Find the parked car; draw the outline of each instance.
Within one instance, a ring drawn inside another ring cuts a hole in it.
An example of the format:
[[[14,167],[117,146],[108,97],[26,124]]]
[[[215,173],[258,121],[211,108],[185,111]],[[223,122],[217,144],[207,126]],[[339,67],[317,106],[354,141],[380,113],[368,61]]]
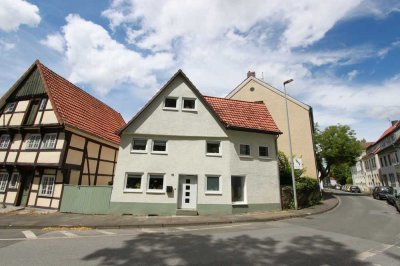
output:
[[[395,201],[397,197],[398,194],[397,194],[399,190],[399,188],[388,187],[388,193],[386,195],[386,199],[387,203],[391,205],[395,205]]]
[[[395,202],[395,204],[394,204],[398,212],[400,212],[400,197],[398,197],[400,196],[396,197]]]
[[[340,190],[342,186],[340,184],[336,184],[335,189]]]
[[[373,189],[373,193],[372,194],[374,199],[385,199],[387,198],[388,188],[390,187],[384,186],[378,186]]]
[[[350,186],[350,191],[353,193],[361,193],[361,189],[357,186]]]
[[[342,191],[346,191],[346,185],[342,185],[341,189]]]

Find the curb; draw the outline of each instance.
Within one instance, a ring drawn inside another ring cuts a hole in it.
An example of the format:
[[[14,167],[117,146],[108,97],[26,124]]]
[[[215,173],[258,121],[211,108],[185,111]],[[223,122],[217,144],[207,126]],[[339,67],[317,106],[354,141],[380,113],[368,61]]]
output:
[[[39,229],[57,227],[69,228],[86,227],[93,229],[123,229],[136,228],[134,229],[143,228],[165,228],[169,227],[190,226],[210,225],[231,224],[236,224],[252,222],[264,222],[277,221],[295,218],[300,218],[324,213],[330,211],[334,209],[338,206],[340,201],[339,198],[334,195],[332,195],[336,200],[332,206],[328,206],[326,209],[322,209],[314,212],[304,212],[308,209],[304,209],[296,211],[292,211],[285,215],[279,215],[272,217],[260,217],[262,218],[239,216],[235,216],[239,219],[230,219],[218,221],[204,221],[174,222],[164,223],[142,224],[108,225],[94,225],[96,224],[88,225],[83,224],[75,225],[31,225],[0,225],[0,229]]]

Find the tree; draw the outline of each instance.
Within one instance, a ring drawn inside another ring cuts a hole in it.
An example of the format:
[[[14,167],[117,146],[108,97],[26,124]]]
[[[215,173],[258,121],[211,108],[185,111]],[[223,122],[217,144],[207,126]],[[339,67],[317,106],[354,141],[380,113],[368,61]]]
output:
[[[280,180],[280,184],[283,185],[292,185],[291,166],[288,158],[283,151],[278,151],[278,161]],[[295,169],[295,179],[297,180],[304,173],[304,169]]]
[[[362,151],[362,146],[355,136],[355,133],[349,126],[340,124],[327,127],[324,131],[319,130],[318,125],[316,125],[316,129],[314,139],[316,147],[317,163],[318,170],[321,174],[320,178],[323,179],[329,175],[333,166],[340,167],[341,164],[345,164],[349,167],[355,164],[357,157],[359,157]]]
[[[346,163],[342,163],[344,164],[333,165],[331,168],[331,176],[334,176],[339,184],[344,185],[347,183],[348,183],[347,180],[350,176],[351,179],[351,170],[350,166]]]

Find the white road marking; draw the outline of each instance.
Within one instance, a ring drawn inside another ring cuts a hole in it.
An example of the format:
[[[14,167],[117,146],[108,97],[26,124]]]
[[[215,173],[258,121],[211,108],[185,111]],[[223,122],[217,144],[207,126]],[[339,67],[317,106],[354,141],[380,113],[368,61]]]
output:
[[[24,234],[27,239],[37,239],[37,236],[31,231],[22,231],[23,235]]]
[[[70,238],[74,238],[79,236],[71,232],[65,231],[58,231],[61,233]]]
[[[96,230],[97,232],[107,235],[115,235],[116,233],[111,232],[103,230]]]

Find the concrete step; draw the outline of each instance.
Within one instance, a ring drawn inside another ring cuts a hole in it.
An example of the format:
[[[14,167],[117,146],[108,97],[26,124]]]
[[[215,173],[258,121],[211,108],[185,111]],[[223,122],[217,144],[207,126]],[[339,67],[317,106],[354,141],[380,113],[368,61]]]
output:
[[[198,216],[198,214],[197,210],[185,209],[177,209],[176,211],[176,215],[179,216]]]

